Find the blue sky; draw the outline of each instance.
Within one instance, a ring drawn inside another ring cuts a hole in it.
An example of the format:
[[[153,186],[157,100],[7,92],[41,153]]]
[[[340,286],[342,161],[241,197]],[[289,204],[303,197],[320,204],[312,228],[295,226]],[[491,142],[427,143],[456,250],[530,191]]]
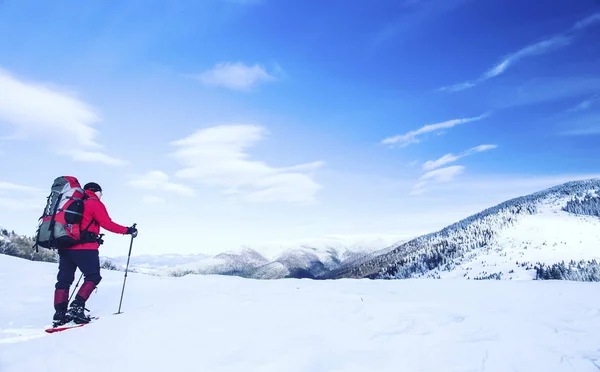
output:
[[[105,190],[104,200],[114,221],[127,225],[137,222],[140,228],[136,253],[214,253],[246,245],[275,247],[291,242],[372,239],[391,241],[429,232],[505,200],[570,180],[600,175],[600,12],[598,1],[518,1],[514,0],[298,1],[248,0],[84,2],[64,1],[57,3],[7,0],[0,2],[0,155],[4,169],[0,176],[0,225],[32,235],[53,178],[65,174],[102,184]],[[102,249],[105,255],[120,255],[128,248],[126,238],[111,235]]]

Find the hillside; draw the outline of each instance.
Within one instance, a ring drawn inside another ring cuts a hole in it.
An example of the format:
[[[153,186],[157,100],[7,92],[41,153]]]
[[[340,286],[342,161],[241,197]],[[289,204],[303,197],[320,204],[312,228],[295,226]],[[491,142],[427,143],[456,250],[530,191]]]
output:
[[[394,248],[390,252],[368,259],[356,264],[344,265],[321,276],[320,279],[357,278],[388,279],[416,278],[421,277],[481,279],[555,279],[600,280],[598,261],[600,257],[600,179],[593,179],[566,183],[533,194],[512,199],[455,223],[437,232],[418,237]]]
[[[430,372],[449,371],[596,371],[600,365],[600,295],[600,283],[557,281],[520,281],[413,280],[395,281],[350,280],[330,281],[298,280],[259,281],[227,276],[159,277],[136,273],[128,275],[121,313],[116,316],[124,277],[122,272],[105,271],[103,280],[86,305],[99,320],[84,327],[50,335],[42,330],[51,323],[53,284],[57,267],[50,263],[36,262],[0,255],[0,283],[12,283],[0,286],[0,371],[5,372],[41,371],[85,372],[124,371],[233,371],[348,372],[393,370]]]
[[[13,231],[10,231],[0,226],[0,254],[9,255],[34,261],[57,262],[57,256],[55,252],[50,250],[39,247],[37,252],[33,247],[35,243],[35,239],[24,235],[19,235]]]

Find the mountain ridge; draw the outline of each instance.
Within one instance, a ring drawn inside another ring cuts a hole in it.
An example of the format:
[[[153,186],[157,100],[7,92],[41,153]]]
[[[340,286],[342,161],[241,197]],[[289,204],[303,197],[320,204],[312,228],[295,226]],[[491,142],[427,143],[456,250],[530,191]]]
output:
[[[556,202],[564,204],[563,208],[586,199],[591,205],[597,203],[597,196],[600,191],[600,179],[594,179],[571,181],[530,194],[511,199],[486,209],[447,226],[440,230],[420,236],[397,246],[388,252],[366,260],[356,265],[343,265],[319,277],[319,279],[363,278],[376,279],[400,279],[420,276],[440,266],[450,264],[456,259],[473,250],[487,245],[498,232],[516,223],[522,216],[535,214],[541,205]],[[593,206],[588,214],[598,213]]]

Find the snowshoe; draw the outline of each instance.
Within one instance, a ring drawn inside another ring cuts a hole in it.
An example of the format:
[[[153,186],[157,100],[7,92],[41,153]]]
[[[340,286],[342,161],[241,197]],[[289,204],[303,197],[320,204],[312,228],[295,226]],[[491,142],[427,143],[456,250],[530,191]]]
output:
[[[66,310],[56,310],[56,311],[53,317],[53,327],[57,327],[68,323],[72,320],[71,316],[69,314],[68,315]]]
[[[90,322],[91,321],[91,317],[90,316],[85,314],[84,311],[88,311],[89,312],[90,311],[83,306],[76,303],[73,303],[69,309],[67,313],[67,316],[71,319],[69,320],[73,322],[76,324],[85,324]]]

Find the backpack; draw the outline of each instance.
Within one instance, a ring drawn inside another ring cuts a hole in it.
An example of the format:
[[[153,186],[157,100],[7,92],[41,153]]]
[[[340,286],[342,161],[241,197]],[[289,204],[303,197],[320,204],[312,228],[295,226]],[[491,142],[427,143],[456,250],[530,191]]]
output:
[[[83,215],[84,205],[84,201],[87,197],[77,178],[72,176],[60,176],[55,179],[51,188],[50,194],[47,198],[47,203],[42,215],[38,221],[38,226],[34,248],[38,251],[38,246],[50,249],[63,249],[84,242],[82,232],[87,231],[89,225],[85,229],[81,229],[81,223]]]

